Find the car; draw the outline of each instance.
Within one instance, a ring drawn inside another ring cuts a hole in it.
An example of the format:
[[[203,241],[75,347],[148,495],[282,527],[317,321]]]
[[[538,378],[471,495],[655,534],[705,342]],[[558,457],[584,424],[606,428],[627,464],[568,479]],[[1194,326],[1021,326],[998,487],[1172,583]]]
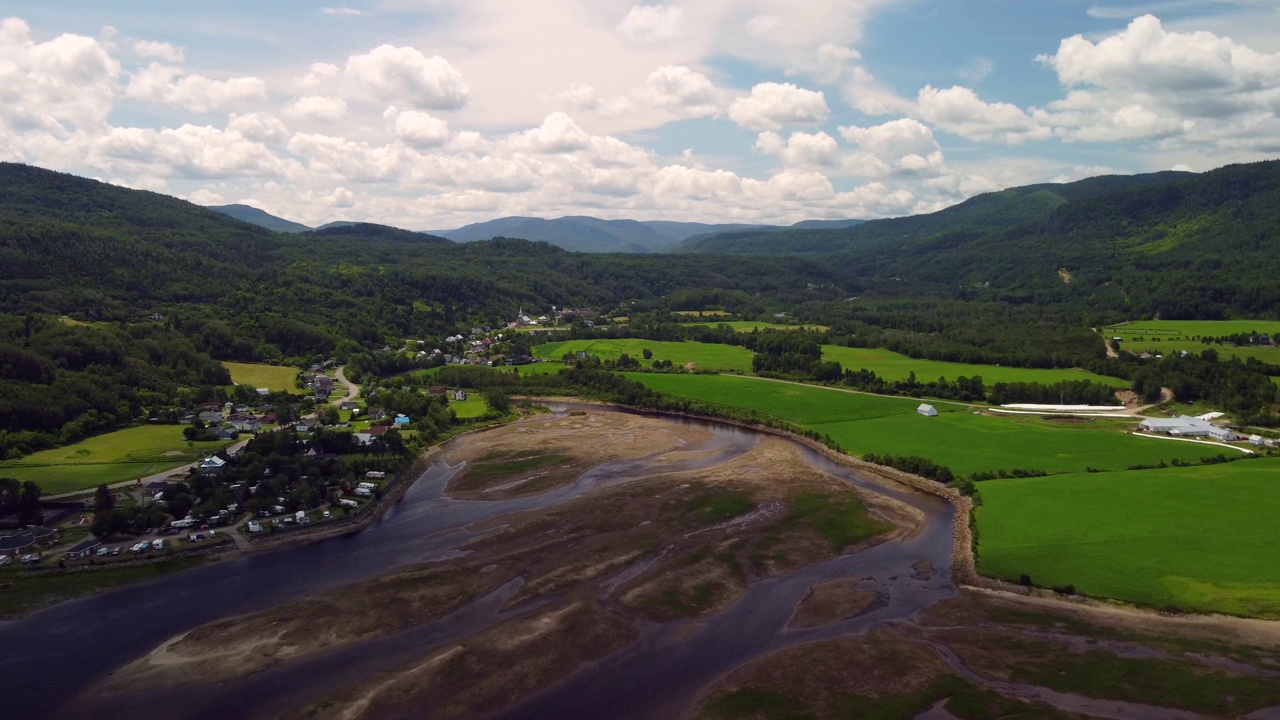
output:
[[[151,542],[151,548],[155,550],[160,550],[164,548],[164,539],[156,539]]]
[[[99,557],[104,557],[110,555],[112,549],[105,547],[100,547],[97,551],[96,555]]]
[[[12,561],[10,556],[6,555],[0,555],[0,566],[8,565]]]
[[[194,533],[189,536],[188,539],[191,542],[196,542],[200,541],[204,539],[203,533]]]
[[[113,549],[111,555],[116,556],[120,555],[122,551],[122,547],[118,546]]]
[[[323,518],[328,519],[332,516],[331,515],[330,511],[326,510],[322,513]]]

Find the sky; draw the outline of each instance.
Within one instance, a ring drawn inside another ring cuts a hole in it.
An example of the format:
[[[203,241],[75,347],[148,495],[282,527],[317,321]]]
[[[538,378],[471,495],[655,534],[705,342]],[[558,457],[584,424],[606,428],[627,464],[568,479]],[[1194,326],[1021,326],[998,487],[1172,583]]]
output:
[[[664,0],[348,0],[342,5],[300,1],[17,0],[0,5],[0,161],[24,162],[207,204],[245,203],[311,226],[337,220],[378,222],[418,230],[442,230],[511,214],[554,218],[574,214],[645,220],[786,223],[807,219],[892,217],[934,211],[981,193],[1033,183],[1172,169],[1203,171],[1231,163],[1280,157],[1280,0]]]

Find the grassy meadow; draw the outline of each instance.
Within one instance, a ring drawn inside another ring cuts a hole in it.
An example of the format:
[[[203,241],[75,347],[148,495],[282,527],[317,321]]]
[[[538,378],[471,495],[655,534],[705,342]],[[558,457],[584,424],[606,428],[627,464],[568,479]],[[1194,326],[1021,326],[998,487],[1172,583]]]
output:
[[[222,365],[226,367],[231,374],[233,382],[255,388],[267,388],[274,392],[287,391],[294,391],[296,387],[296,379],[298,375],[298,369],[292,367],[222,361]]]
[[[0,462],[0,475],[38,482],[45,494],[54,494],[95,487],[99,484],[121,482],[171,469],[208,455],[230,444],[226,441],[190,443],[183,439],[181,425],[144,425],[96,436],[74,444],[32,454],[17,460]]]
[[[1146,352],[1161,354],[1185,350],[1190,352],[1199,353],[1208,348],[1215,349],[1221,358],[1237,357],[1242,358],[1255,357],[1260,361],[1280,365],[1280,346],[1235,346],[1228,344],[1206,344],[1195,338],[1215,337],[1256,332],[1274,336],[1280,333],[1280,320],[1225,320],[1221,321],[1142,321],[1104,328],[1104,335],[1109,341],[1113,336],[1122,338],[1121,349],[1137,353]]]
[[[745,377],[631,373],[629,377],[663,393],[753,411],[830,435],[846,450],[859,456],[867,453],[924,456],[963,475],[987,471],[1024,469],[1058,473],[1084,473],[1088,468],[1120,470],[1136,465],[1152,465],[1176,459],[1195,463],[1205,456],[1219,454],[1217,449],[1189,443],[1161,442],[1133,436],[1125,432],[1134,423],[1103,418],[1081,422],[1062,422],[1030,416],[976,416],[972,407],[937,401],[927,401],[939,410],[938,417],[926,418],[916,412],[920,399],[883,397]]]
[[[643,361],[643,349],[650,349],[653,353],[653,360],[669,360],[682,366],[693,361],[698,368],[726,371],[750,372],[753,355],[749,350],[738,346],[693,342],[672,342],[637,339],[604,339],[600,340],[576,340],[543,344],[534,348],[534,356],[557,362],[567,353],[587,352],[605,359],[616,359],[624,353],[650,367],[652,361]]]
[[[987,386],[997,383],[1035,382],[1049,384],[1065,381],[1086,380],[1115,387],[1126,387],[1130,383],[1122,379],[1103,376],[1079,369],[1038,369],[957,363],[915,359],[884,349],[851,348],[831,345],[823,345],[823,359],[839,362],[846,369],[869,369],[888,381],[905,380],[913,371],[920,382],[931,382],[942,376],[953,382],[958,377],[981,377]]]
[[[481,416],[490,409],[482,394],[478,392],[472,392],[465,401],[455,401],[450,396],[449,407],[453,409],[459,419],[467,419]]]
[[[1274,522],[1280,511],[1280,493],[1275,492],[1274,479],[1280,476],[1280,460],[1269,458],[1209,466],[989,481],[980,484],[984,503],[977,516],[980,540],[979,570],[1014,581],[1026,573],[1038,586],[1073,585],[1079,592],[1152,605],[1280,619],[1280,547],[1274,541]]]

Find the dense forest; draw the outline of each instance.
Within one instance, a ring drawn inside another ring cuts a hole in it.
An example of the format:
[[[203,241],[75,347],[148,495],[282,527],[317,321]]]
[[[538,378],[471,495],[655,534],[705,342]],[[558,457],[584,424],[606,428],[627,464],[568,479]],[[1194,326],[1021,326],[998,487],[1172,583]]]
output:
[[[896,284],[909,293],[945,288],[949,297],[967,300],[995,300],[1010,304],[1069,305],[1099,312],[1168,319],[1218,319],[1232,317],[1276,317],[1280,309],[1280,287],[1273,281],[1280,271],[1280,160],[1225,167],[1199,175],[1172,173],[1091,179],[1065,185],[1030,186],[984,195],[931,215],[868,222],[849,229],[726,234],[689,241],[682,249],[697,253],[820,257],[870,281],[869,286],[890,294]]]

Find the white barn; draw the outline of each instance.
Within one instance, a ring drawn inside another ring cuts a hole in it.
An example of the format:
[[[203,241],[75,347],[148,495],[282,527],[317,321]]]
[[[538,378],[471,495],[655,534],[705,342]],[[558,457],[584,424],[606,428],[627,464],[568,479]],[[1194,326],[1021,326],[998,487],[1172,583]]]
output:
[[[922,404],[918,406],[917,411],[921,416],[932,417],[939,415],[937,409],[933,406],[929,404]]]
[[[1139,426],[1142,431],[1166,434],[1173,437],[1208,437],[1218,441],[1229,442],[1235,441],[1241,438],[1228,428],[1220,428],[1201,418],[1185,416],[1170,419],[1156,418],[1144,420]]]

